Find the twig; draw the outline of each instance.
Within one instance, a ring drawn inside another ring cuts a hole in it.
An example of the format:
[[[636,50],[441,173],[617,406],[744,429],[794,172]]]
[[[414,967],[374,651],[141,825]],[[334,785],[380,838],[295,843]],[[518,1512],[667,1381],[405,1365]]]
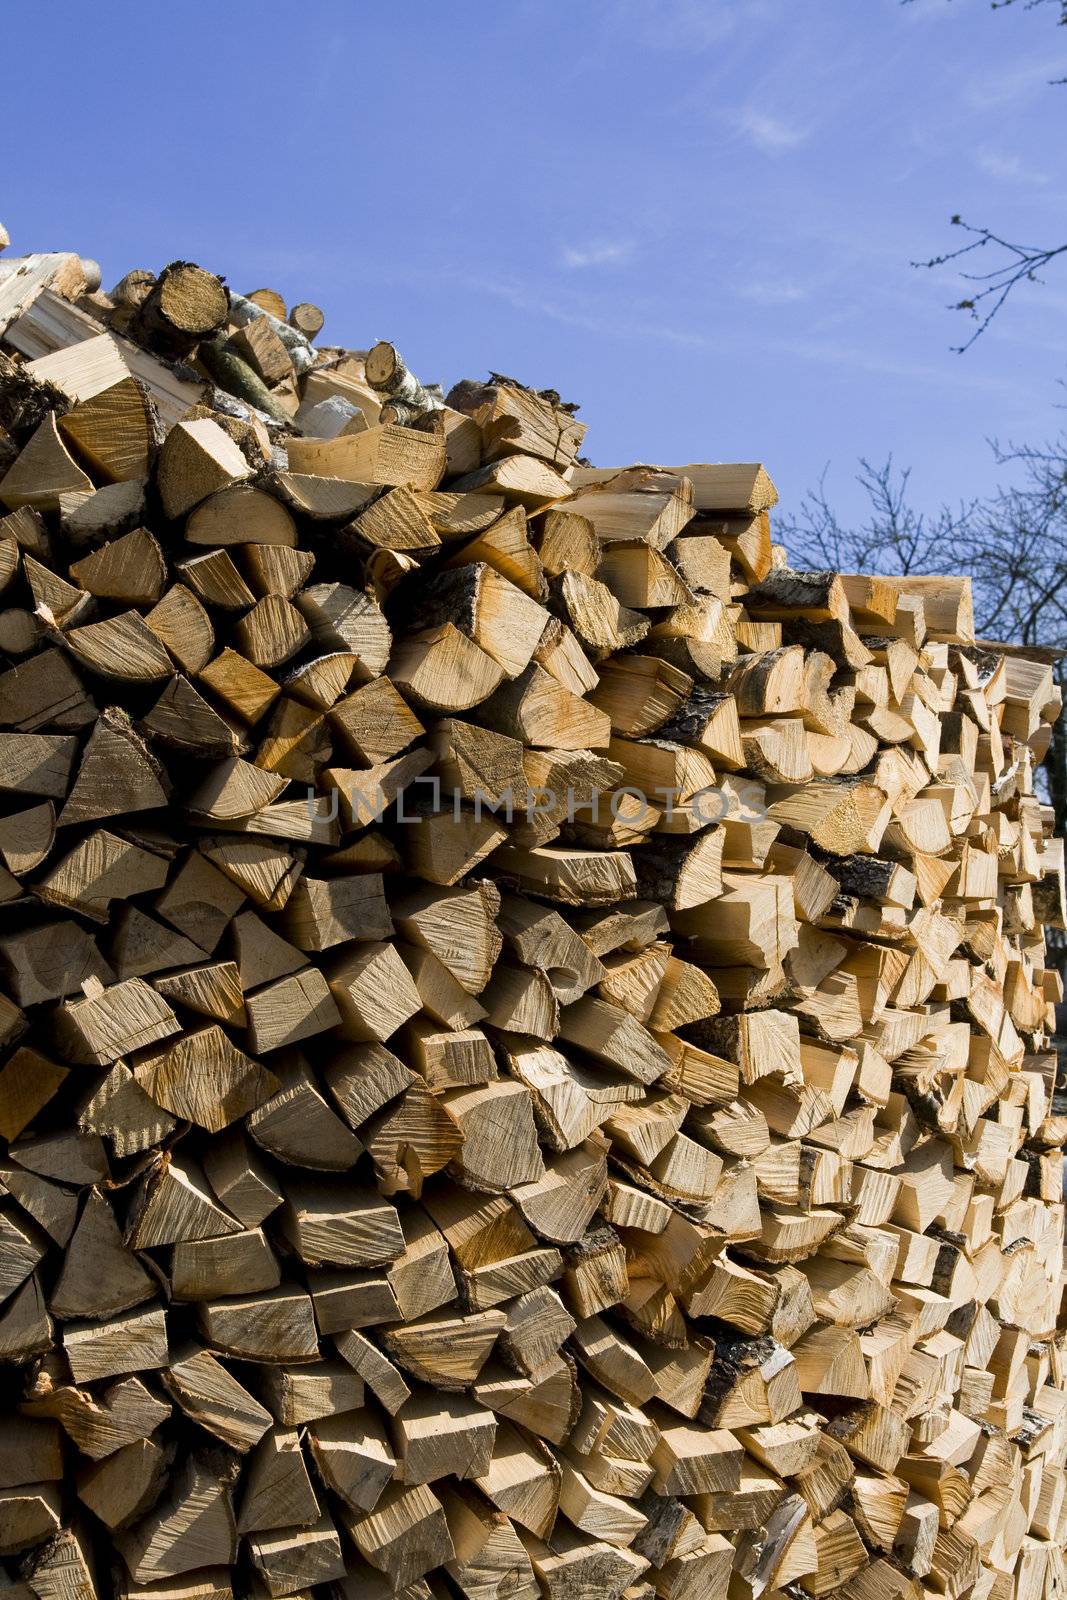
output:
[[[953,304],[952,309],[969,311],[978,325],[966,343],[952,348],[962,354],[979,338],[1002,307],[1010,294],[1021,282],[1040,282],[1038,274],[1056,258],[1067,253],[1067,242],[1051,248],[1024,245],[1010,241],[988,228],[970,225],[958,215],[954,215],[950,222],[974,236],[971,242],[956,249],[923,261],[912,261],[912,267],[932,269],[951,263],[991,245],[1006,252],[1010,258],[984,273],[962,272],[963,279],[982,287]],[[1000,0],[1000,4],[1011,4],[1015,0]]]

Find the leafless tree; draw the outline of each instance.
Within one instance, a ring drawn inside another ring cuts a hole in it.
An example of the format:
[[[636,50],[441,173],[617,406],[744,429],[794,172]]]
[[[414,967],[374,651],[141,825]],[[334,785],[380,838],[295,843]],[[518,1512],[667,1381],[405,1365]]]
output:
[[[778,524],[793,565],[886,575],[964,573],[972,577],[977,633],[982,637],[1026,646],[1067,650],[1067,439],[1066,435],[1041,447],[992,446],[999,465],[1014,477],[1011,484],[985,499],[923,513],[910,500],[909,471],[896,469],[890,457],[881,467],[862,460],[858,477],[868,503],[860,524],[843,524],[828,498],[825,472],[819,486],[804,498],[799,514]],[[1062,721],[1055,727],[1045,766],[1049,798],[1056,810],[1057,832],[1067,832],[1067,729]],[[1067,688],[1067,672],[1060,662],[1055,669],[1062,688]]]
[[[955,543],[962,530],[968,533],[979,503],[961,507],[957,513],[943,506],[932,515],[916,509],[909,500],[910,469],[896,470],[891,455],[880,468],[863,457],[857,477],[868,501],[868,513],[860,526],[843,526],[827,495],[825,469],[817,488],[805,494],[799,515],[785,520],[784,538],[793,566],[829,567],[847,571],[893,572],[897,574],[923,574],[938,570],[938,550],[944,551],[949,541]]]

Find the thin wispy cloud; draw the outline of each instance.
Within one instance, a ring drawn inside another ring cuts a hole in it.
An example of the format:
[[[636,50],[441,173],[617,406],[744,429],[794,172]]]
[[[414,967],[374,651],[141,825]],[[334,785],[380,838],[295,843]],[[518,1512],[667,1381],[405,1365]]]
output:
[[[977,165],[985,174],[995,179],[1015,183],[1038,186],[1046,185],[1049,180],[1048,175],[1038,169],[1027,166],[1019,157],[994,151],[983,151],[977,155]]]
[[[797,302],[806,299],[809,291],[791,280],[757,280],[742,285],[737,291],[739,297],[757,304],[766,306],[781,305]]]
[[[807,131],[779,117],[748,107],[737,113],[735,125],[739,133],[758,149],[771,154],[778,154],[801,145],[807,137]]]
[[[588,241],[563,246],[560,253],[561,263],[569,269],[576,270],[622,263],[632,256],[635,243],[630,239],[593,239]]]
[[[904,20],[911,23],[944,22],[955,22],[955,17],[942,0],[909,0],[908,4],[902,8],[901,15]]]
[[[612,30],[623,30],[632,34],[646,47],[661,51],[699,52],[713,48],[742,28],[749,28],[766,17],[771,9],[770,0],[611,0],[610,13]]]
[[[971,109],[986,114],[994,108],[1000,109],[1021,101],[1029,102],[1036,93],[1067,72],[1067,59],[1060,52],[1057,56],[1047,55],[1010,67],[974,76],[963,91],[963,103]]]
[[[652,308],[635,305],[615,308],[615,315],[564,304],[545,295],[535,286],[513,277],[494,277],[459,272],[447,275],[468,291],[501,299],[520,311],[618,343],[639,344],[655,339],[687,352],[719,351],[748,343],[751,331],[721,329],[709,333],[660,321]],[[960,365],[907,358],[891,347],[869,346],[827,333],[818,337],[762,339],[764,351],[789,356],[800,361],[901,379],[951,391],[983,389],[1006,398],[1016,390],[1020,398],[1029,391],[1029,385],[1011,383],[998,375],[977,373]],[[439,285],[442,275],[438,271],[432,278]]]
[[[997,374],[977,372],[958,364],[932,362],[900,355],[887,345],[880,348],[829,338],[797,339],[768,342],[767,348],[779,350],[803,361],[901,380],[928,388],[970,392],[981,390],[1002,400],[1012,397],[1022,400],[1032,394],[1032,386],[1021,381],[1016,382]]]
[[[435,268],[432,273],[408,269],[392,276],[392,281],[418,286],[439,286],[446,280],[469,294],[490,296],[509,305],[526,316],[537,317],[617,343],[631,345],[654,340],[692,351],[721,349],[723,337],[659,320],[655,307],[628,299],[605,309],[602,299],[565,292],[557,299],[546,293],[540,286],[517,275],[472,273],[464,269]]]

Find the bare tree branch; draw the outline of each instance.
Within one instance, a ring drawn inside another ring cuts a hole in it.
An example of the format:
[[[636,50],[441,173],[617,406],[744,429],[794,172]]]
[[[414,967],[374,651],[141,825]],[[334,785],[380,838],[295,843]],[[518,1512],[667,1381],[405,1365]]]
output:
[[[911,266],[932,269],[954,262],[990,247],[1003,252],[1004,257],[987,272],[961,272],[962,278],[979,287],[953,304],[951,308],[968,311],[978,324],[965,344],[953,347],[956,353],[964,353],[987,328],[1014,289],[1024,282],[1040,282],[1039,274],[1056,258],[1067,253],[1067,243],[1048,248],[1020,244],[1006,239],[988,228],[973,226],[955,214],[950,221],[973,237],[971,242],[956,249],[923,261],[912,261]],[[1005,5],[1015,0],[1000,0]]]
[[[1021,0],[1022,9],[1032,10],[1046,4],[1052,4],[1058,6],[1060,10],[1060,14],[1057,20],[1060,25],[1067,26],[1067,0]],[[1018,3],[1020,0],[991,0],[992,10],[1005,9]]]
[[[892,455],[880,468],[862,458],[857,478],[869,505],[869,515],[860,527],[843,528],[829,502],[825,486],[828,469],[824,469],[818,488],[805,496],[798,516],[785,521],[785,538],[791,553],[798,564],[852,571],[871,570],[899,575],[926,574],[945,569],[945,550],[969,539],[979,503],[961,506],[955,513],[945,506],[932,516],[916,511],[909,501],[910,469],[895,470]]]
[[[950,221],[972,236],[971,241],[956,249],[910,265],[918,268],[935,269],[982,251],[990,250],[990,257],[998,256],[995,265],[987,272],[960,271],[964,280],[975,285],[975,289],[952,304],[951,309],[968,312],[977,324],[969,339],[952,349],[962,354],[984,333],[1014,290],[1024,283],[1041,281],[1039,275],[1057,258],[1067,253],[1067,243],[1049,247],[1024,245],[1007,239],[988,227],[974,226],[955,214]],[[1058,9],[1057,24],[1067,27],[1067,0],[990,0],[993,11],[1017,6],[1024,11],[1052,5]],[[1067,84],[1067,77],[1049,81],[1056,84]],[[902,0],[902,4],[912,4],[915,0]]]
[[[1022,10],[1034,10],[1045,5],[1053,5],[1059,8],[1060,15],[1057,19],[1058,24],[1067,26],[1067,0],[991,0],[991,9],[1000,10],[1009,8],[1018,4]],[[903,4],[914,3],[914,0],[902,0]]]

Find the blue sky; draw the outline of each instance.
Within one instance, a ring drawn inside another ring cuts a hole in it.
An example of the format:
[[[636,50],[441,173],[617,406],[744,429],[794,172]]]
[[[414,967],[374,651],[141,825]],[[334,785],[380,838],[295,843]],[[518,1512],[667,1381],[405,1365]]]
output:
[[[106,287],[128,268],[196,258],[244,292],[264,284],[325,307],[329,342],[395,341],[424,381],[451,382],[497,369],[580,402],[592,461],[764,459],[790,508],[829,462],[829,490],[846,514],[859,510],[852,465],[860,453],[912,465],[917,498],[958,500],[994,483],[987,437],[1037,440],[1059,428],[1057,379],[1067,373],[1067,267],[1044,288],[1028,289],[966,357],[950,353],[965,324],[947,311],[955,280],[910,270],[909,261],[955,242],[946,221],[954,210],[1039,243],[1067,236],[1066,91],[1045,85],[1067,71],[1067,30],[1054,26],[1055,7],[994,12],[982,0],[610,0],[406,0],[402,6],[351,0],[184,0],[177,6],[2,0],[5,123],[23,142],[6,160],[0,210],[16,251],[69,247],[101,259]]]

